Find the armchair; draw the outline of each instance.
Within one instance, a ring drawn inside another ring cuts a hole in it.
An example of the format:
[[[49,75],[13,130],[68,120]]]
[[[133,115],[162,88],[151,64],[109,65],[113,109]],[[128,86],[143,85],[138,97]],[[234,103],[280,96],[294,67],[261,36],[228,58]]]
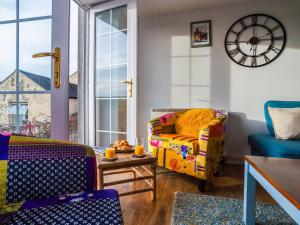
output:
[[[118,194],[115,190],[110,190],[96,191],[97,182],[96,179],[96,157],[93,149],[87,146],[68,142],[11,135],[0,135],[0,223],[9,224],[105,224],[123,224]]]
[[[180,172],[200,179],[198,187],[200,191],[204,191],[206,181],[211,176],[218,172],[221,160],[222,160],[224,149],[225,125],[227,117],[226,115],[218,111],[211,109],[192,109],[179,112],[170,113],[154,119],[148,123],[148,151],[152,154],[158,156],[158,165],[174,171]]]

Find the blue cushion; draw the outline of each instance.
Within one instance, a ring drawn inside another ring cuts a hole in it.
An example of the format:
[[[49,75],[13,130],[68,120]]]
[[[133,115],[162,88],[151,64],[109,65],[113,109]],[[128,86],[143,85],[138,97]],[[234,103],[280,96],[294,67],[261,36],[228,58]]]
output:
[[[269,157],[291,158],[300,159],[300,140],[279,140],[275,139],[272,135],[266,134],[253,134],[248,137],[248,142],[251,147],[252,153],[253,155],[257,155]]]
[[[275,136],[274,131],[273,124],[270,116],[268,111],[268,107],[279,108],[296,108],[300,107],[300,101],[267,101],[264,105],[264,110],[267,126],[267,127],[269,131],[272,136]]]

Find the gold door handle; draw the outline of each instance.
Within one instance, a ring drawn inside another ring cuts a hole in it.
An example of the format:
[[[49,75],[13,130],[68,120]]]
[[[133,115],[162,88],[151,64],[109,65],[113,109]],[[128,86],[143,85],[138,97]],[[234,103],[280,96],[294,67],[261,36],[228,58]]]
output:
[[[31,56],[34,58],[45,57],[49,56],[54,58],[54,86],[55,88],[59,88],[61,86],[60,71],[60,63],[61,53],[60,48],[56,47],[54,50],[54,52],[46,52],[38,53]]]
[[[133,82],[133,78],[132,78],[129,80],[120,81],[120,83],[128,84],[129,86],[128,90],[129,94],[129,97],[132,97],[132,90]]]

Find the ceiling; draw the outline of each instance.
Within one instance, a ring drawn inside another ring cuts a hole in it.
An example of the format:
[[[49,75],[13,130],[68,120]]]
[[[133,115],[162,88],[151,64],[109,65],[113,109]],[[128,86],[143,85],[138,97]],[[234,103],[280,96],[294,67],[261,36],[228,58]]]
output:
[[[138,0],[139,10],[139,16],[151,16],[163,14],[167,14],[181,12],[196,10],[214,7],[217,7],[230,4],[248,2],[252,0]],[[74,0],[86,7],[90,7],[94,5],[110,1],[112,0]]]
[[[143,16],[151,16],[155,15],[166,14],[182,12],[197,10],[214,7],[217,7],[222,6],[228,4],[232,4],[241,2],[252,1],[250,0],[138,0],[139,2],[139,14]]]

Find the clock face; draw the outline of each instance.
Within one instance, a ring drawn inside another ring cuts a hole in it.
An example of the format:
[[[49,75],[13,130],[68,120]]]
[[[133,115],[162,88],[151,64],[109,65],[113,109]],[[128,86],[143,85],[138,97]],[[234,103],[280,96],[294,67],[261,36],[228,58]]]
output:
[[[283,26],[278,20],[273,17],[267,15],[261,14],[253,14],[242,18],[235,22],[229,29],[226,35],[225,40],[225,48],[228,55],[233,61],[240,65],[248,67],[257,67],[265,65],[275,60],[282,52],[285,46],[286,42],[286,34],[285,30]]]

